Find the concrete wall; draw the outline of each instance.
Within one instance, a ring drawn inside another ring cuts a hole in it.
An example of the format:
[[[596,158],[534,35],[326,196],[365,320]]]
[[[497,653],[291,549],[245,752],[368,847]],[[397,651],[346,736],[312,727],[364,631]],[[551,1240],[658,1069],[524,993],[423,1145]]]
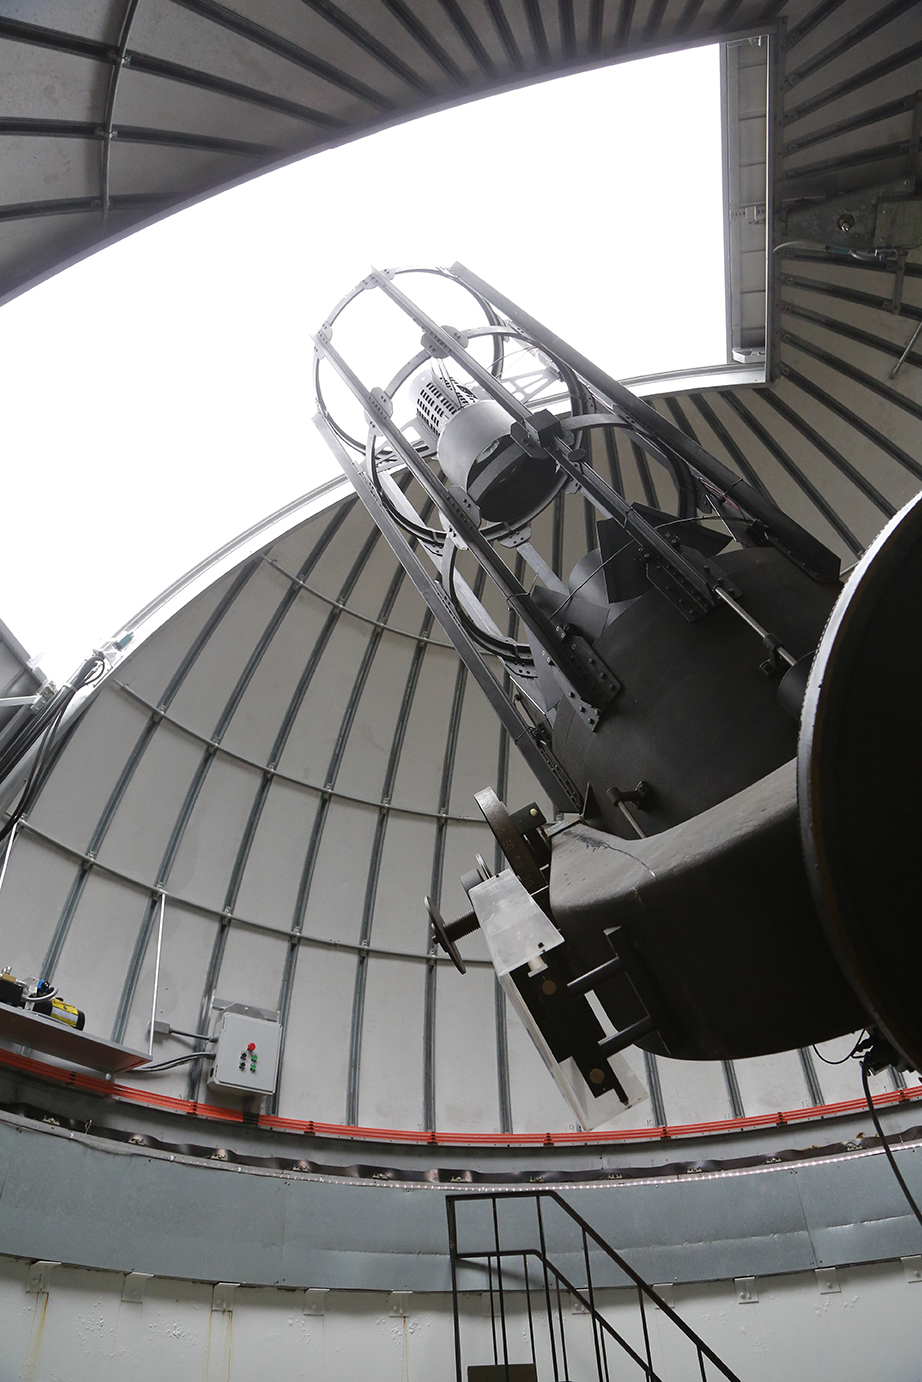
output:
[[[0,1380],[11,1382],[101,1382],[125,1378],[137,1382],[244,1382],[270,1377],[321,1382],[449,1382],[453,1375],[453,1341],[450,1297],[424,1294],[410,1296],[407,1317],[392,1315],[388,1294],[375,1292],[329,1292],[323,1315],[305,1314],[305,1292],[241,1286],[229,1293],[210,1284],[155,1278],[145,1282],[142,1301],[128,1300],[135,1282],[118,1274],[57,1266],[45,1275],[46,1290],[28,1291],[40,1282],[40,1271],[24,1260],[0,1257]],[[922,1284],[899,1261],[838,1270],[835,1291],[823,1294],[814,1272],[755,1280],[756,1300],[741,1305],[734,1281],[674,1288],[675,1309],[745,1382],[792,1382],[807,1378],[845,1382],[917,1382],[922,1372]],[[701,1379],[693,1353],[659,1310],[649,1315],[654,1366],[666,1382]],[[478,1294],[462,1299],[464,1364],[492,1361],[490,1318]],[[564,1302],[570,1376],[576,1380],[595,1377],[589,1319]],[[632,1294],[612,1291],[601,1296],[607,1318],[636,1345],[641,1341]],[[509,1322],[510,1362],[527,1360],[527,1324],[522,1295],[514,1298]],[[616,1365],[610,1353],[612,1378],[641,1376],[634,1364]]]

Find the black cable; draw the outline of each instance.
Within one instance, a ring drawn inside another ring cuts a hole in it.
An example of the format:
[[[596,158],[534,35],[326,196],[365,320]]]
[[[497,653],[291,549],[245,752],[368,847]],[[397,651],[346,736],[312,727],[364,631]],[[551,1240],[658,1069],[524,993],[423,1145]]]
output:
[[[56,714],[45,731],[37,752],[25,786],[16,806],[0,830],[0,842],[6,839],[26,813],[31,805],[34,787],[39,775],[41,767],[46,759],[51,742],[67,708],[66,702]]]
[[[839,1060],[829,1060],[820,1053],[814,1044],[811,1048],[816,1056],[824,1063],[828,1065],[834,1066],[843,1064],[854,1057],[862,1043],[866,1034],[866,1028],[861,1034],[853,1047],[849,1053]]]
[[[152,1073],[157,1073],[207,1057],[213,1056],[215,1052],[208,1050],[194,1053],[174,1058],[164,1062],[138,1067],[126,1073],[132,1075],[142,1075]]]
[[[611,561],[630,546],[634,539],[629,536],[616,551],[606,558],[583,580],[579,583],[549,615],[549,619],[554,619],[582,588]]]
[[[896,1162],[888,1141],[882,1129],[870,1091],[868,1080],[868,1072],[866,1061],[862,1061],[861,1066],[862,1082],[865,1096],[875,1129],[883,1149],[888,1159],[894,1175],[902,1191],[916,1218],[922,1227],[922,1213],[908,1188]]]
[[[8,746],[0,770],[0,781],[15,767],[16,763],[37,740],[41,739],[24,789],[17,804],[0,829],[0,843],[7,838],[32,805],[41,781],[41,770],[48,758],[50,750],[65,713],[78,691],[100,680],[106,669],[106,660],[102,654],[94,652],[85,662],[70,682],[65,685],[28,725],[24,726],[16,740]]]

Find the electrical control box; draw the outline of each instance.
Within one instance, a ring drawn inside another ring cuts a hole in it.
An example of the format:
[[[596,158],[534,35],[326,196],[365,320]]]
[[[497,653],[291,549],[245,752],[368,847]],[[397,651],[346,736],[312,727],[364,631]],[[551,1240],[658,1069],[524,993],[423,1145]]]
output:
[[[209,1086],[252,1095],[269,1095],[276,1089],[280,1050],[281,1026],[278,1021],[268,1020],[242,1005],[235,1004],[227,1008],[220,1016],[216,1029],[215,1059],[208,1080]]]

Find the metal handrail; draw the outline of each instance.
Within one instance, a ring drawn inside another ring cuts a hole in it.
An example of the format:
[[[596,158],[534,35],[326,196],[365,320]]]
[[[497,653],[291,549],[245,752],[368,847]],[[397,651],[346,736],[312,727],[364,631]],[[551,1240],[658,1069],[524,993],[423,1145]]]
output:
[[[561,1285],[580,1302],[591,1317],[598,1375],[600,1379],[608,1379],[608,1361],[604,1349],[604,1335],[608,1334],[643,1370],[649,1382],[664,1382],[654,1370],[644,1304],[646,1297],[686,1336],[696,1349],[702,1378],[706,1379],[704,1364],[705,1357],[730,1382],[741,1382],[738,1377],[676,1312],[594,1228],[554,1189],[497,1191],[486,1195],[454,1194],[446,1197],[455,1336],[456,1382],[463,1382],[458,1301],[457,1268],[459,1262],[486,1260],[490,1274],[491,1312],[492,1308],[492,1262],[496,1262],[506,1370],[509,1365],[505,1350],[506,1335],[502,1280],[502,1259],[521,1258],[526,1264],[526,1291],[527,1287],[527,1261],[530,1256],[541,1264],[545,1280],[552,1361],[555,1379],[558,1373],[548,1274],[553,1274],[558,1291]],[[644,1340],[646,1360],[639,1354],[603,1315],[595,1303],[588,1243],[589,1239],[628,1277],[637,1290]],[[586,1294],[569,1280],[548,1256],[541,1201],[554,1202],[581,1230],[587,1277]],[[540,1247],[500,1247],[497,1207],[498,1200],[535,1200]],[[491,1201],[495,1247],[482,1252],[458,1253],[456,1206],[460,1203],[482,1203],[485,1199]],[[531,1330],[531,1307],[529,1298],[529,1321]],[[532,1330],[532,1350],[534,1355],[534,1338]],[[562,1318],[560,1329],[563,1344]]]
[[[592,1319],[595,1327],[600,1327],[613,1337],[616,1341],[646,1373],[651,1382],[664,1382],[659,1374],[655,1371],[649,1358],[645,1360],[601,1313],[595,1305],[592,1290],[586,1295],[548,1258],[538,1249],[502,1250],[500,1256],[507,1257],[533,1258],[553,1274],[558,1284],[566,1289],[581,1304]],[[491,1258],[496,1257],[495,1253],[463,1255],[461,1260],[470,1261],[482,1257]],[[596,1352],[600,1376],[602,1372],[603,1360],[600,1348],[596,1343]],[[731,1371],[725,1369],[725,1377],[739,1381]],[[656,1304],[664,1304],[659,1297],[655,1296]],[[702,1341],[700,1348],[706,1349]],[[717,1359],[717,1366],[723,1366]]]

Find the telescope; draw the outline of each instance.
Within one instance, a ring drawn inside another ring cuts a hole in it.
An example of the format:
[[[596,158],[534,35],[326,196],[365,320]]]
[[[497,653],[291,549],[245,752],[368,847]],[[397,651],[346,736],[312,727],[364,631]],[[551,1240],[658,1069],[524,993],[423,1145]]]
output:
[[[922,1025],[913,965],[922,958],[912,865],[918,821],[917,642],[908,632],[922,592],[922,508],[915,500],[896,516],[847,577],[834,553],[772,501],[743,455],[737,472],[464,266],[448,270],[373,270],[336,307],[315,337],[316,423],[370,514],[476,681],[550,803],[504,803],[489,784],[475,797],[506,864],[495,874],[481,857],[462,879],[470,910],[450,921],[426,898],[431,937],[464,973],[458,941],[480,929],[501,984],[584,1129],[598,1126],[635,1101],[640,1087],[622,1053],[631,1047],[680,1060],[732,1060],[805,1047],[865,1028],[872,1067],[920,1068]],[[366,293],[392,314],[395,329],[381,328],[381,353],[412,329],[419,348],[398,361],[385,385],[364,383],[337,342]],[[550,507],[557,516],[576,502],[585,509],[585,552],[568,573],[533,541],[533,525]],[[671,505],[627,499],[616,462],[619,436],[666,481]],[[448,326],[416,299],[447,300],[475,325]]]

